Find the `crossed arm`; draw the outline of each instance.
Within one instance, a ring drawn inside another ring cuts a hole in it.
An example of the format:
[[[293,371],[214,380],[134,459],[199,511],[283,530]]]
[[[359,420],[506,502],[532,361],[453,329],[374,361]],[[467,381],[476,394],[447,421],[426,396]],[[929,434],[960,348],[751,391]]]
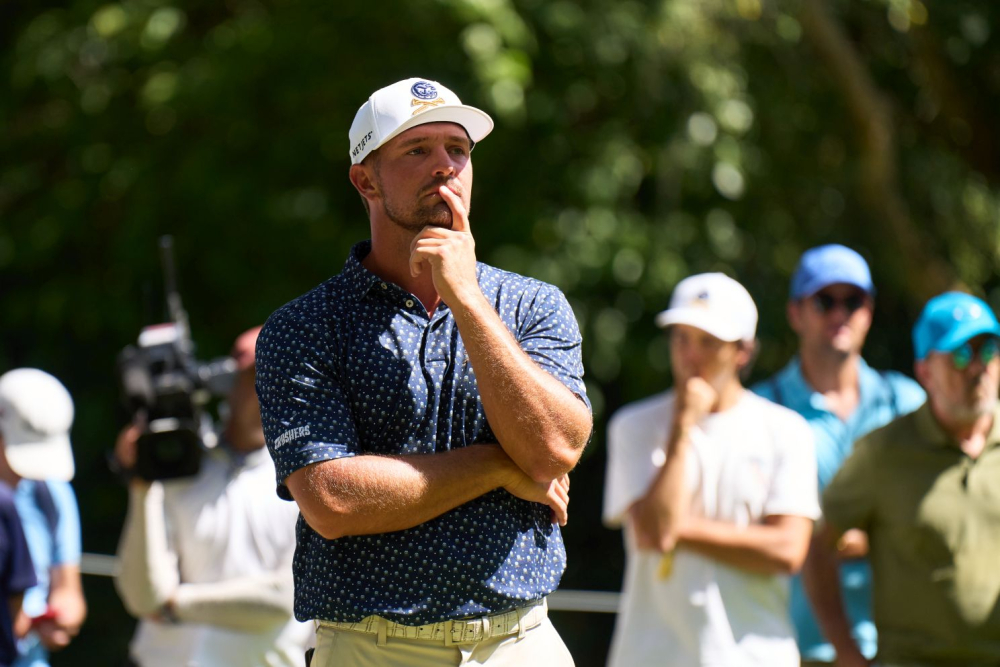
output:
[[[646,494],[631,506],[628,513],[638,548],[668,553],[680,545],[736,568],[763,574],[787,574],[799,571],[806,557],[813,522],[805,517],[786,515],[767,515],[762,523],[743,527],[727,522],[691,516],[688,507],[690,494],[685,481],[685,466],[691,443],[691,431],[697,422],[709,412],[717,399],[714,390],[701,378],[694,377],[685,381],[678,387],[673,421],[665,448],[665,463],[658,472]]]
[[[438,295],[450,306],[476,377],[480,400],[500,445],[478,444],[444,453],[388,456],[360,455],[308,465],[289,475],[285,482],[308,524],[327,540],[349,535],[391,532],[419,525],[494,489],[503,488],[519,498],[549,505],[555,522],[566,524],[569,482],[567,474],[576,464],[591,433],[592,420],[588,407],[563,384],[540,367],[525,353],[479,288],[473,239],[468,227],[468,216],[460,199],[445,186],[439,192],[453,209],[453,228],[427,227],[412,240],[410,266],[413,277],[429,269]]]
[[[479,444],[443,453],[393,456],[361,455],[317,463],[297,470],[285,480],[307,523],[325,539],[335,539],[342,536],[391,532],[419,525],[501,486],[519,498],[548,505],[552,511],[554,521],[564,525],[567,519],[569,481],[567,475],[548,482],[537,482],[526,476],[498,444]]]
[[[413,455],[358,455],[311,464],[292,473],[285,482],[308,524],[325,539],[396,531],[419,525],[495,489],[503,488],[517,497],[550,506],[554,523],[566,525],[570,468],[574,467],[590,434],[592,422],[588,408],[559,381],[537,366],[521,349],[484,297],[478,314],[455,315],[474,369],[485,412],[501,444],[478,444],[442,453]]]

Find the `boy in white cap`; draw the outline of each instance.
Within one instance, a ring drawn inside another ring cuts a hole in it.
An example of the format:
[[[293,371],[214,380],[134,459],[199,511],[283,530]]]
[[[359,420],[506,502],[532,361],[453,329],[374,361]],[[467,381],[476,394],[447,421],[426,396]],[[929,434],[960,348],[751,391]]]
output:
[[[69,433],[75,413],[70,393],[55,377],[38,369],[19,368],[0,375],[0,479],[15,489],[15,501],[29,546],[38,584],[25,593],[23,611],[32,621],[32,631],[18,643],[20,655],[15,667],[43,667],[48,664],[48,652],[66,647],[78,632],[86,615],[80,572],[81,538],[79,514],[75,495],[69,483],[75,471]]]
[[[275,312],[266,323],[257,347],[257,385],[268,448],[276,463],[278,495],[297,501],[301,513],[295,562],[297,618],[319,620],[314,666],[470,664],[566,666],[573,660],[546,616],[545,597],[556,588],[565,567],[565,551],[559,527],[567,521],[568,477],[590,436],[592,421],[583,385],[579,328],[564,295],[555,287],[477,262],[469,217],[472,189],[471,146],[491,132],[493,121],[437,82],[409,78],[375,92],[359,110],[350,132],[350,178],[368,209],[372,240],[356,244],[341,273]]]
[[[739,376],[753,358],[757,308],[741,284],[717,272],[689,277],[676,286],[669,308],[656,318],[657,325],[668,329],[675,388],[621,408],[610,420],[604,518],[608,526],[624,526],[627,558],[623,595],[608,665],[623,667],[669,664],[673,667],[725,666],[798,667],[799,657],[787,606],[789,575],[800,568],[806,555],[813,522],[819,515],[812,436],[803,418],[744,389]]]

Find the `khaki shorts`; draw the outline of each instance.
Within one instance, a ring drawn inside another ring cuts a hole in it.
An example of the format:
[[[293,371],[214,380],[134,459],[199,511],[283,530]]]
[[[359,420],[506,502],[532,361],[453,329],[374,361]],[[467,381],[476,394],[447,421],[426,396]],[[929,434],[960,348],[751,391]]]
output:
[[[547,616],[547,606],[544,601],[535,605],[488,617],[415,626],[405,626],[373,615],[357,623],[317,623],[317,647],[310,667],[437,667],[443,665],[488,665],[492,667],[529,667],[533,665],[548,667],[573,667],[573,659]]]

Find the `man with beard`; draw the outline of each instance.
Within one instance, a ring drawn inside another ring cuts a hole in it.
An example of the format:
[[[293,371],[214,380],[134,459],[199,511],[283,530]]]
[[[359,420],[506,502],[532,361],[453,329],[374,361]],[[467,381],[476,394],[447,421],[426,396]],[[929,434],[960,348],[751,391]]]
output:
[[[557,587],[566,562],[559,526],[567,520],[568,477],[591,433],[592,421],[582,379],[579,329],[565,297],[555,287],[477,262],[468,214],[473,186],[471,147],[493,129],[492,119],[437,82],[409,78],[375,92],[358,111],[350,131],[351,180],[370,215],[371,239],[354,246],[341,273],[276,311],[266,323],[257,348],[257,384],[268,447],[276,463],[278,496],[296,501],[300,509],[294,570],[296,618],[318,620],[315,667],[349,664],[432,665],[470,663],[572,665],[571,657],[547,618],[545,596]]]
[[[842,605],[835,566],[836,542],[845,531],[854,528],[866,531],[871,547],[874,619],[879,635],[879,665],[913,667],[955,665],[970,667],[1000,664],[1000,570],[995,562],[1000,549],[1000,427],[997,396],[1000,385],[1000,324],[985,302],[965,293],[949,292],[929,300],[913,330],[916,376],[928,394],[927,404],[862,438],[823,494],[824,523],[818,531],[803,575],[818,618],[837,651],[837,665],[868,665],[851,636]]]
[[[869,268],[860,254],[844,246],[833,244],[812,248],[803,254],[793,275],[787,309],[788,321],[799,338],[799,353],[779,373],[753,387],[754,392],[800,413],[812,427],[815,440],[819,489],[825,488],[851,451],[855,440],[897,417],[917,409],[926,398],[918,384],[900,373],[876,371],[860,355],[873,318],[874,288]],[[877,648],[875,627],[871,619],[871,573],[867,558],[867,538],[861,530],[851,530],[842,537],[837,552],[844,599],[854,637],[866,656],[873,657]],[[820,630],[807,600],[800,575],[792,579],[790,607],[804,664],[819,667],[834,662],[834,648]]]

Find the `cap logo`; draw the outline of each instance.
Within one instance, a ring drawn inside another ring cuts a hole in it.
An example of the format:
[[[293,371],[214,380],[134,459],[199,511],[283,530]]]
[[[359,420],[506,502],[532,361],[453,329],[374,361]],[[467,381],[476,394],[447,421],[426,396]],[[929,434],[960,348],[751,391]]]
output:
[[[417,81],[411,88],[411,92],[413,96],[422,100],[434,100],[439,96],[436,87],[432,84],[425,81]]]
[[[704,308],[710,308],[710,296],[708,291],[702,291],[696,295],[694,299],[691,301],[690,306]]]
[[[419,107],[412,112],[411,116],[417,115],[419,113],[426,110],[446,103],[444,99],[439,98],[431,101],[424,101],[416,99],[411,99],[411,107],[415,106]]]
[[[960,306],[955,308],[953,311],[953,318],[958,321],[960,321],[968,318],[973,320],[978,319],[982,316],[982,308],[977,304],[971,304],[967,311]]]

